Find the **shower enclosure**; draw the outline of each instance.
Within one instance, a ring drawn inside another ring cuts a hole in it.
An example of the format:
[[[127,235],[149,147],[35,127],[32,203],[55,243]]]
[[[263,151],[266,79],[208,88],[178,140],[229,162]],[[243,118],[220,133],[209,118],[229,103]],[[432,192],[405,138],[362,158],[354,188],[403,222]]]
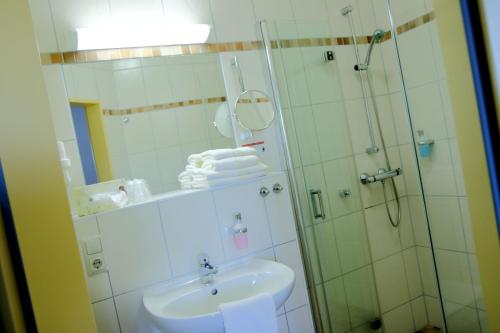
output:
[[[467,206],[467,196],[461,172],[452,113],[434,16],[430,2],[421,1],[421,7],[409,1],[386,1],[354,2],[348,7],[327,9],[338,11],[336,21],[283,21],[261,22],[264,50],[276,106],[279,112],[296,214],[317,332],[384,332],[388,333],[435,332],[488,332]]]

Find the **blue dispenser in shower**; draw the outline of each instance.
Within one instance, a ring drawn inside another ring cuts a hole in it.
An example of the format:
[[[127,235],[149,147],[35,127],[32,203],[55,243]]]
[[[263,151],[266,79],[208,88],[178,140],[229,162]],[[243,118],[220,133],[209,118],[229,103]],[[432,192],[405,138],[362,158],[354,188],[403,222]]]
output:
[[[423,130],[418,130],[417,133],[419,137],[418,142],[419,151],[421,158],[429,158],[431,154],[432,148],[433,143],[434,145],[434,140],[432,139],[427,138]]]

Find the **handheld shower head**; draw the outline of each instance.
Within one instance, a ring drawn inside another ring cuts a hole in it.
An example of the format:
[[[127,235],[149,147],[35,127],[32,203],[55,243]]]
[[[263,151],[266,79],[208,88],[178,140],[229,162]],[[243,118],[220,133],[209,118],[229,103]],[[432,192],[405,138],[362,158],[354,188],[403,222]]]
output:
[[[385,31],[381,29],[376,29],[372,34],[370,43],[364,63],[355,65],[354,69],[357,71],[362,70],[367,70],[370,63],[371,55],[371,54],[373,50],[374,44],[379,42],[383,39],[385,35]]]

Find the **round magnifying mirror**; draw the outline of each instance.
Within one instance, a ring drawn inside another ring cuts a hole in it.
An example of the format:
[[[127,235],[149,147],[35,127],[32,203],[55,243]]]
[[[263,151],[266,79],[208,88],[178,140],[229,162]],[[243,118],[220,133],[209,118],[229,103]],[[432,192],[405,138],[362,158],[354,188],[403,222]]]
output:
[[[271,124],[275,115],[275,111],[273,103],[270,97],[261,91],[255,90],[247,90],[239,95],[235,104],[235,113],[241,126],[250,130],[262,130],[268,128]]]

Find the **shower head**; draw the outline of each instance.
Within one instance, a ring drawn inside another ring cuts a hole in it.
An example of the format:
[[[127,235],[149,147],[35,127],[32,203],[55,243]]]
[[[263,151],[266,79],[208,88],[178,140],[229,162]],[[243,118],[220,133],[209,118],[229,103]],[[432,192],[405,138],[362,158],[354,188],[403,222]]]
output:
[[[362,70],[367,70],[370,63],[371,55],[375,43],[379,42],[383,39],[385,35],[385,31],[381,29],[376,29],[372,34],[370,43],[364,63],[355,65],[354,69],[357,71]]]

